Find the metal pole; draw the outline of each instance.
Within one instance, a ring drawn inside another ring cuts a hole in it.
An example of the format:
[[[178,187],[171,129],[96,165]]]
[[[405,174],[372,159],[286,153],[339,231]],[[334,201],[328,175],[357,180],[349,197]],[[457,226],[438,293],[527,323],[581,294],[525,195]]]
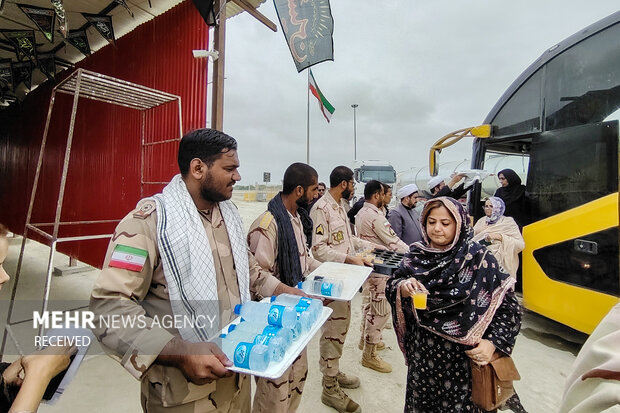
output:
[[[310,151],[309,134],[310,127],[309,124],[309,113],[310,91],[310,87],[309,89],[310,81],[310,70],[308,69],[307,71],[308,83],[306,87],[307,89],[307,156],[306,160],[308,165],[310,164],[309,159],[309,149]]]
[[[353,108],[354,116],[354,160],[357,160],[356,141],[356,108],[360,105],[356,104],[352,104],[351,107]]]

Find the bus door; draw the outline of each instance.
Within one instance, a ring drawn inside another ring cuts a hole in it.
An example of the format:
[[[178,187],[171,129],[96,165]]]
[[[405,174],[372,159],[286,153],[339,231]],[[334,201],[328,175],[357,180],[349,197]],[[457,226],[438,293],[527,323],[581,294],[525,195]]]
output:
[[[523,254],[523,297],[526,308],[578,330],[589,334],[620,297],[619,249],[618,170],[618,121],[610,121],[539,133],[533,137],[530,152],[530,162],[526,186],[528,195],[531,223],[523,228],[525,247]]]

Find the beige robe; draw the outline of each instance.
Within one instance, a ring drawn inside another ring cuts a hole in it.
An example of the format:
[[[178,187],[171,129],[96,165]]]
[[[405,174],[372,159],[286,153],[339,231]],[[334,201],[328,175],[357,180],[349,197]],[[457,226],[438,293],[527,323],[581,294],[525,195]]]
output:
[[[493,224],[487,224],[487,218],[486,216],[479,219],[474,226],[474,241],[484,240],[486,234],[502,234],[502,240],[493,240],[491,244],[487,245],[487,249],[493,254],[503,268],[512,276],[516,277],[519,261],[518,254],[525,248],[525,242],[514,219],[510,217],[501,216],[497,222]]]

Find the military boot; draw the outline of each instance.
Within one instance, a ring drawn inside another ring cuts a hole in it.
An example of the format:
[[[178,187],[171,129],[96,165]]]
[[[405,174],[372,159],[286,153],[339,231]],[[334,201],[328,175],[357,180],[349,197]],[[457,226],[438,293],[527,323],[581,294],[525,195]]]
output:
[[[324,375],[322,383],[323,387],[321,398],[322,403],[335,409],[340,413],[361,413],[361,407],[350,398],[340,387],[337,377]]]
[[[391,373],[392,369],[391,365],[386,362],[379,357],[376,352],[376,345],[366,343],[363,354],[361,362],[362,366],[369,368],[382,373]]]
[[[380,351],[385,349],[386,347],[385,343],[381,340],[377,345],[376,350]],[[359,350],[363,350],[364,348],[365,341],[364,340],[364,336],[362,336],[358,345]]]
[[[343,372],[339,371],[336,377],[339,384],[342,388],[353,389],[358,388],[360,385],[360,381],[358,377],[356,376],[351,375],[347,375]]]

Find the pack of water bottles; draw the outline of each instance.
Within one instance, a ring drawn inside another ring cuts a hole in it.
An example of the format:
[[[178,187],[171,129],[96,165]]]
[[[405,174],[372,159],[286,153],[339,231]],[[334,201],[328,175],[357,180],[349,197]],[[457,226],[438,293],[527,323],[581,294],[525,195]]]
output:
[[[287,294],[283,294],[278,296],[267,298],[259,302],[250,301],[235,307],[235,312],[239,317],[223,329],[220,337],[222,350],[234,364],[230,370],[242,373],[273,379],[280,377],[299,355],[332,312],[330,308],[323,306],[321,300]]]
[[[307,276],[305,280],[297,286],[309,295],[322,297],[337,301],[351,301],[359,289],[372,271],[371,267],[353,265],[331,262],[325,262]]]

